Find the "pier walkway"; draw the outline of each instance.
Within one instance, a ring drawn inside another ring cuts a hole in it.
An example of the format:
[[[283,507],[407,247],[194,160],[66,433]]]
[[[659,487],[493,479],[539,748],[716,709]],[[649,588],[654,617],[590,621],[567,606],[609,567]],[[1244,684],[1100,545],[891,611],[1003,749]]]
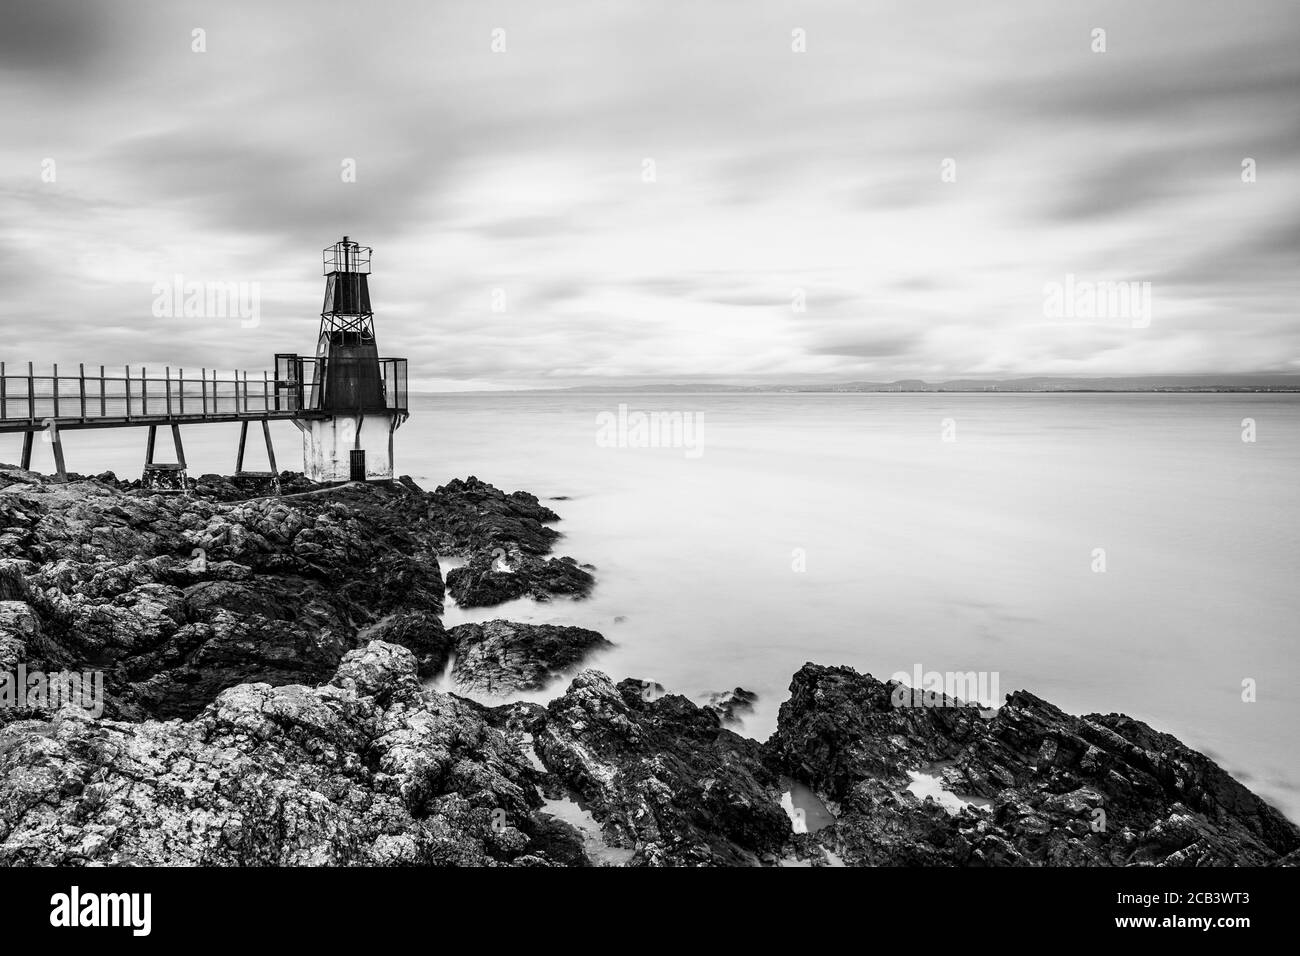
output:
[[[326,381],[326,359],[279,353],[275,372],[219,371],[202,368],[197,374],[167,367],[160,373],[123,366],[120,372],[78,365],[76,374],[61,373],[55,364],[49,374],[38,374],[30,362],[20,370],[0,360],[0,433],[24,433],[21,467],[30,469],[33,435],[44,431],[52,445],[59,478],[66,479],[60,430],[149,426],[144,472],[184,471],[185,465],[179,430],[181,424],[242,422],[236,471],[241,474],[248,422],[262,422],[272,472],[276,470],[268,423],[274,420],[305,421],[340,414],[322,411],[321,383]],[[380,359],[380,391],[386,408],[404,417],[407,413],[406,359]],[[157,426],[171,427],[177,462],[164,464],[153,461]],[[350,373],[350,369],[333,370],[334,380]]]

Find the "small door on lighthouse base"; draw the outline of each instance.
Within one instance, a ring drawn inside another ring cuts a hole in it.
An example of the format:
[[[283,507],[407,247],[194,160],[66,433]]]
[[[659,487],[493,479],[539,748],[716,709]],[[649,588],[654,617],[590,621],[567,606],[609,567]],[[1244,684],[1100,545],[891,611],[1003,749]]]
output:
[[[320,482],[339,482],[353,480],[391,480],[393,476],[393,433],[397,424],[397,416],[381,414],[364,414],[312,420],[303,423],[304,457],[304,471],[308,479]]]

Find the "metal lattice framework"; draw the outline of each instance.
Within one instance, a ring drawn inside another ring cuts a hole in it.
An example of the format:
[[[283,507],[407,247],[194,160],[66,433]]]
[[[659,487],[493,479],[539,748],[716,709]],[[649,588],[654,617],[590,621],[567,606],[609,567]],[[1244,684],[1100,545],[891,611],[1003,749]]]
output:
[[[367,277],[370,273],[371,247],[362,246],[346,237],[323,250],[324,274],[327,280],[318,341],[318,355],[325,355],[330,345],[354,345],[374,342],[373,312],[370,302]]]

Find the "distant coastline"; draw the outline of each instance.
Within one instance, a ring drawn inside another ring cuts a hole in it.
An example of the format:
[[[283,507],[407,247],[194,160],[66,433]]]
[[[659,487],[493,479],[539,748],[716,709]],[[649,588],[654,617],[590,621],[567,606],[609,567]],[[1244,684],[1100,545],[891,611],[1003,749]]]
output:
[[[448,390],[444,389],[412,390],[417,394],[477,394],[500,392],[513,394],[598,393],[710,393],[733,394],[827,393],[832,394],[865,393],[1265,393],[1300,393],[1300,375],[1254,375],[1212,375],[1085,378],[1059,377],[1037,377],[988,381],[961,379],[932,383],[917,379],[876,382],[869,381],[822,384],[784,384],[762,385],[728,384],[715,382],[581,385],[550,388]]]

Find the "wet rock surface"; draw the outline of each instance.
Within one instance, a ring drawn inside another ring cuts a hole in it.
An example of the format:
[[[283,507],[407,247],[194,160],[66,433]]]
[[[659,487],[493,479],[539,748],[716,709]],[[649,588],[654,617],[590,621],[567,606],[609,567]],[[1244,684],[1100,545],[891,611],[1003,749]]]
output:
[[[547,769],[586,801],[609,843],[634,850],[633,865],[751,865],[775,861],[792,835],[790,820],[780,806],[779,777],[764,763],[761,745],[721,727],[716,714],[672,693],[649,700],[645,681],[625,680],[617,685],[599,671],[585,671],[531,723],[536,752]]]
[[[498,548],[495,556],[478,553],[464,565],[450,570],[447,575],[447,591],[460,607],[490,607],[512,600],[525,597],[548,602],[553,596],[588,597],[595,583],[594,576],[571,557],[540,559],[531,555],[516,553],[507,556]]]
[[[506,695],[514,692],[540,690],[564,673],[574,669],[592,654],[613,647],[599,632],[577,627],[517,623],[495,619],[481,624],[464,624],[449,629],[447,633],[454,643],[455,662],[451,676],[457,687],[486,694]]]
[[[807,664],[793,677],[790,700],[782,704],[777,732],[765,746],[776,766],[812,787],[836,812],[837,822],[816,834],[817,841],[854,865],[1256,865],[1274,862],[1300,846],[1298,828],[1207,759],[1170,736],[1122,715],[1071,716],[1028,692],[1015,692],[990,720],[946,697],[939,706],[896,707],[891,699],[897,686],[845,668]],[[936,779],[965,806],[945,808],[933,799],[920,799],[908,788],[917,773]]]
[[[491,556],[494,549],[515,550],[536,556],[548,554],[560,533],[547,525],[560,518],[555,512],[540,503],[536,497],[525,492],[505,493],[471,475],[466,480],[454,479],[428,495],[428,518],[441,554],[465,556],[480,552]]]
[[[108,474],[57,485],[29,472],[0,467],[0,672],[95,668],[105,672],[106,715],[0,706],[0,863],[563,865],[1138,865],[1293,864],[1300,856],[1298,829],[1202,754],[1123,714],[1073,716],[1022,690],[989,716],[944,698],[899,707],[898,686],[846,668],[808,664],[795,673],[773,737],[761,744],[725,727],[754,703],[743,689],[708,696],[703,707],[654,683],[581,670],[548,704],[506,702],[492,708],[428,686],[454,660],[450,686],[489,695],[536,691],[610,646],[599,633],[581,628],[493,621],[444,629],[439,556],[467,559],[464,594],[503,595],[481,569],[504,576],[527,568],[525,596],[577,593],[573,559],[549,558],[557,515],[528,494],[506,494],[472,477],[426,493],[410,481],[322,489],[286,472],[279,484],[297,492],[265,498],[244,481],[202,475],[189,495],[149,494]],[[797,833],[789,790],[795,784],[824,803],[825,826]]]
[[[571,557],[546,557],[561,535],[548,525],[558,520],[558,515],[526,492],[505,493],[473,476],[465,480],[456,479],[429,494],[429,521],[441,555],[466,558],[465,563],[447,573],[447,591],[463,607],[489,607],[522,597],[545,601],[554,596],[587,597],[596,583],[589,566],[583,566]]]
[[[741,687],[737,687],[729,691],[711,692],[705,699],[704,706],[716,713],[723,724],[739,724],[745,716],[753,712],[758,695]]]

